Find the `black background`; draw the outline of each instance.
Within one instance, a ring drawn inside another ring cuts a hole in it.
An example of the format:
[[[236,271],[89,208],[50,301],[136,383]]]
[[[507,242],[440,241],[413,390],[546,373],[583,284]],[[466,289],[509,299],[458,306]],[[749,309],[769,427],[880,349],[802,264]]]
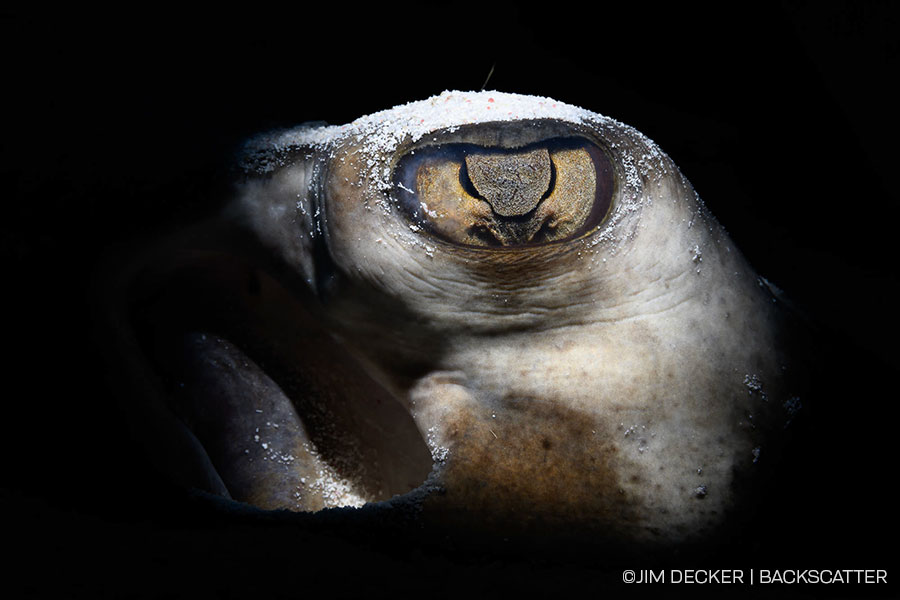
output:
[[[510,587],[553,591],[577,582],[619,595],[636,589],[616,587],[621,571],[587,561],[496,559],[483,566],[452,553],[393,546],[389,540],[346,540],[209,517],[153,473],[120,425],[93,332],[91,283],[99,263],[129,240],[183,223],[219,202],[222,167],[239,141],[261,130],[317,119],[336,124],[448,89],[479,90],[493,68],[487,88],[556,98],[622,120],[651,137],[673,158],[758,271],[789,293],[819,325],[826,362],[817,397],[808,398],[790,476],[793,486],[762,513],[762,542],[721,555],[720,568],[884,568],[897,578],[894,544],[898,534],[895,497],[898,351],[896,222],[898,24],[896,3],[774,3],[729,3],[728,8],[591,4],[352,7],[345,5],[220,12],[149,6],[144,11],[2,12],[2,237],[5,359],[3,517],[14,589],[26,595],[234,596],[362,589],[434,594],[494,595]],[[793,587],[774,590],[787,596],[890,594],[890,588]],[[703,568],[673,559],[670,568]]]

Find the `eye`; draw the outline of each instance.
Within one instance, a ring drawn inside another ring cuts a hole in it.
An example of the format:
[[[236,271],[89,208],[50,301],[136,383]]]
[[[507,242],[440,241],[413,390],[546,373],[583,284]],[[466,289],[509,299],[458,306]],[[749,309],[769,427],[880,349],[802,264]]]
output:
[[[602,223],[610,210],[614,182],[611,161],[598,146],[583,138],[564,138],[544,141],[521,148],[511,149],[484,147],[472,144],[449,144],[427,147],[409,152],[398,163],[394,173],[394,185],[400,205],[413,224],[446,241],[467,246],[518,246],[550,243],[579,237]]]

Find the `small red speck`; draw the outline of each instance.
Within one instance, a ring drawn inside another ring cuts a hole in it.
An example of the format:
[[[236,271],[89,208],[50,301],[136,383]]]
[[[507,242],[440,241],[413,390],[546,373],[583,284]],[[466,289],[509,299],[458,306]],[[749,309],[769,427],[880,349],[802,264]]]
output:
[[[425,119],[424,118],[420,120],[420,123],[424,123]]]
[[[554,108],[558,107],[557,106],[557,104],[555,103],[551,106]]]
[[[494,101],[494,100],[491,96],[488,100],[489,103],[493,103]]]

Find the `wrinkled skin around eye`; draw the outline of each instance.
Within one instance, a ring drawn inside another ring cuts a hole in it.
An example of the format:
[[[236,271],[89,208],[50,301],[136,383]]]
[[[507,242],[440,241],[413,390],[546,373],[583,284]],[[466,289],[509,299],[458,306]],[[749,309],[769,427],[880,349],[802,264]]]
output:
[[[221,216],[167,242],[135,262],[132,343],[152,359],[131,366],[145,375],[154,370],[174,389],[146,395],[145,404],[168,419],[186,458],[171,469],[187,484],[260,506],[305,511],[375,502],[415,509],[415,518],[430,525],[473,531],[561,532],[631,543],[674,543],[711,537],[729,529],[762,487],[757,480],[760,457],[774,456],[803,391],[803,372],[794,357],[794,329],[776,293],[752,271],[676,167],[648,138],[614,120],[543,99],[499,93],[450,93],[374,115],[342,128],[304,128],[260,138],[247,146],[233,202]]]

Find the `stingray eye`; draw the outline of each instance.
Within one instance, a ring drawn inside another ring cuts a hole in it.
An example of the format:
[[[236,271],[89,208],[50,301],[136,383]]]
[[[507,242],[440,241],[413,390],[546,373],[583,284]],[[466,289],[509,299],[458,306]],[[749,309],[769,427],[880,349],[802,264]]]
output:
[[[436,236],[454,243],[472,246],[506,246],[533,245],[565,240],[580,236],[599,225],[609,212],[613,189],[613,170],[608,157],[599,147],[582,138],[565,138],[544,141],[517,149],[486,148],[471,144],[448,144],[423,148],[409,153],[400,160],[395,171],[394,181],[400,203],[409,218],[417,225]]]

